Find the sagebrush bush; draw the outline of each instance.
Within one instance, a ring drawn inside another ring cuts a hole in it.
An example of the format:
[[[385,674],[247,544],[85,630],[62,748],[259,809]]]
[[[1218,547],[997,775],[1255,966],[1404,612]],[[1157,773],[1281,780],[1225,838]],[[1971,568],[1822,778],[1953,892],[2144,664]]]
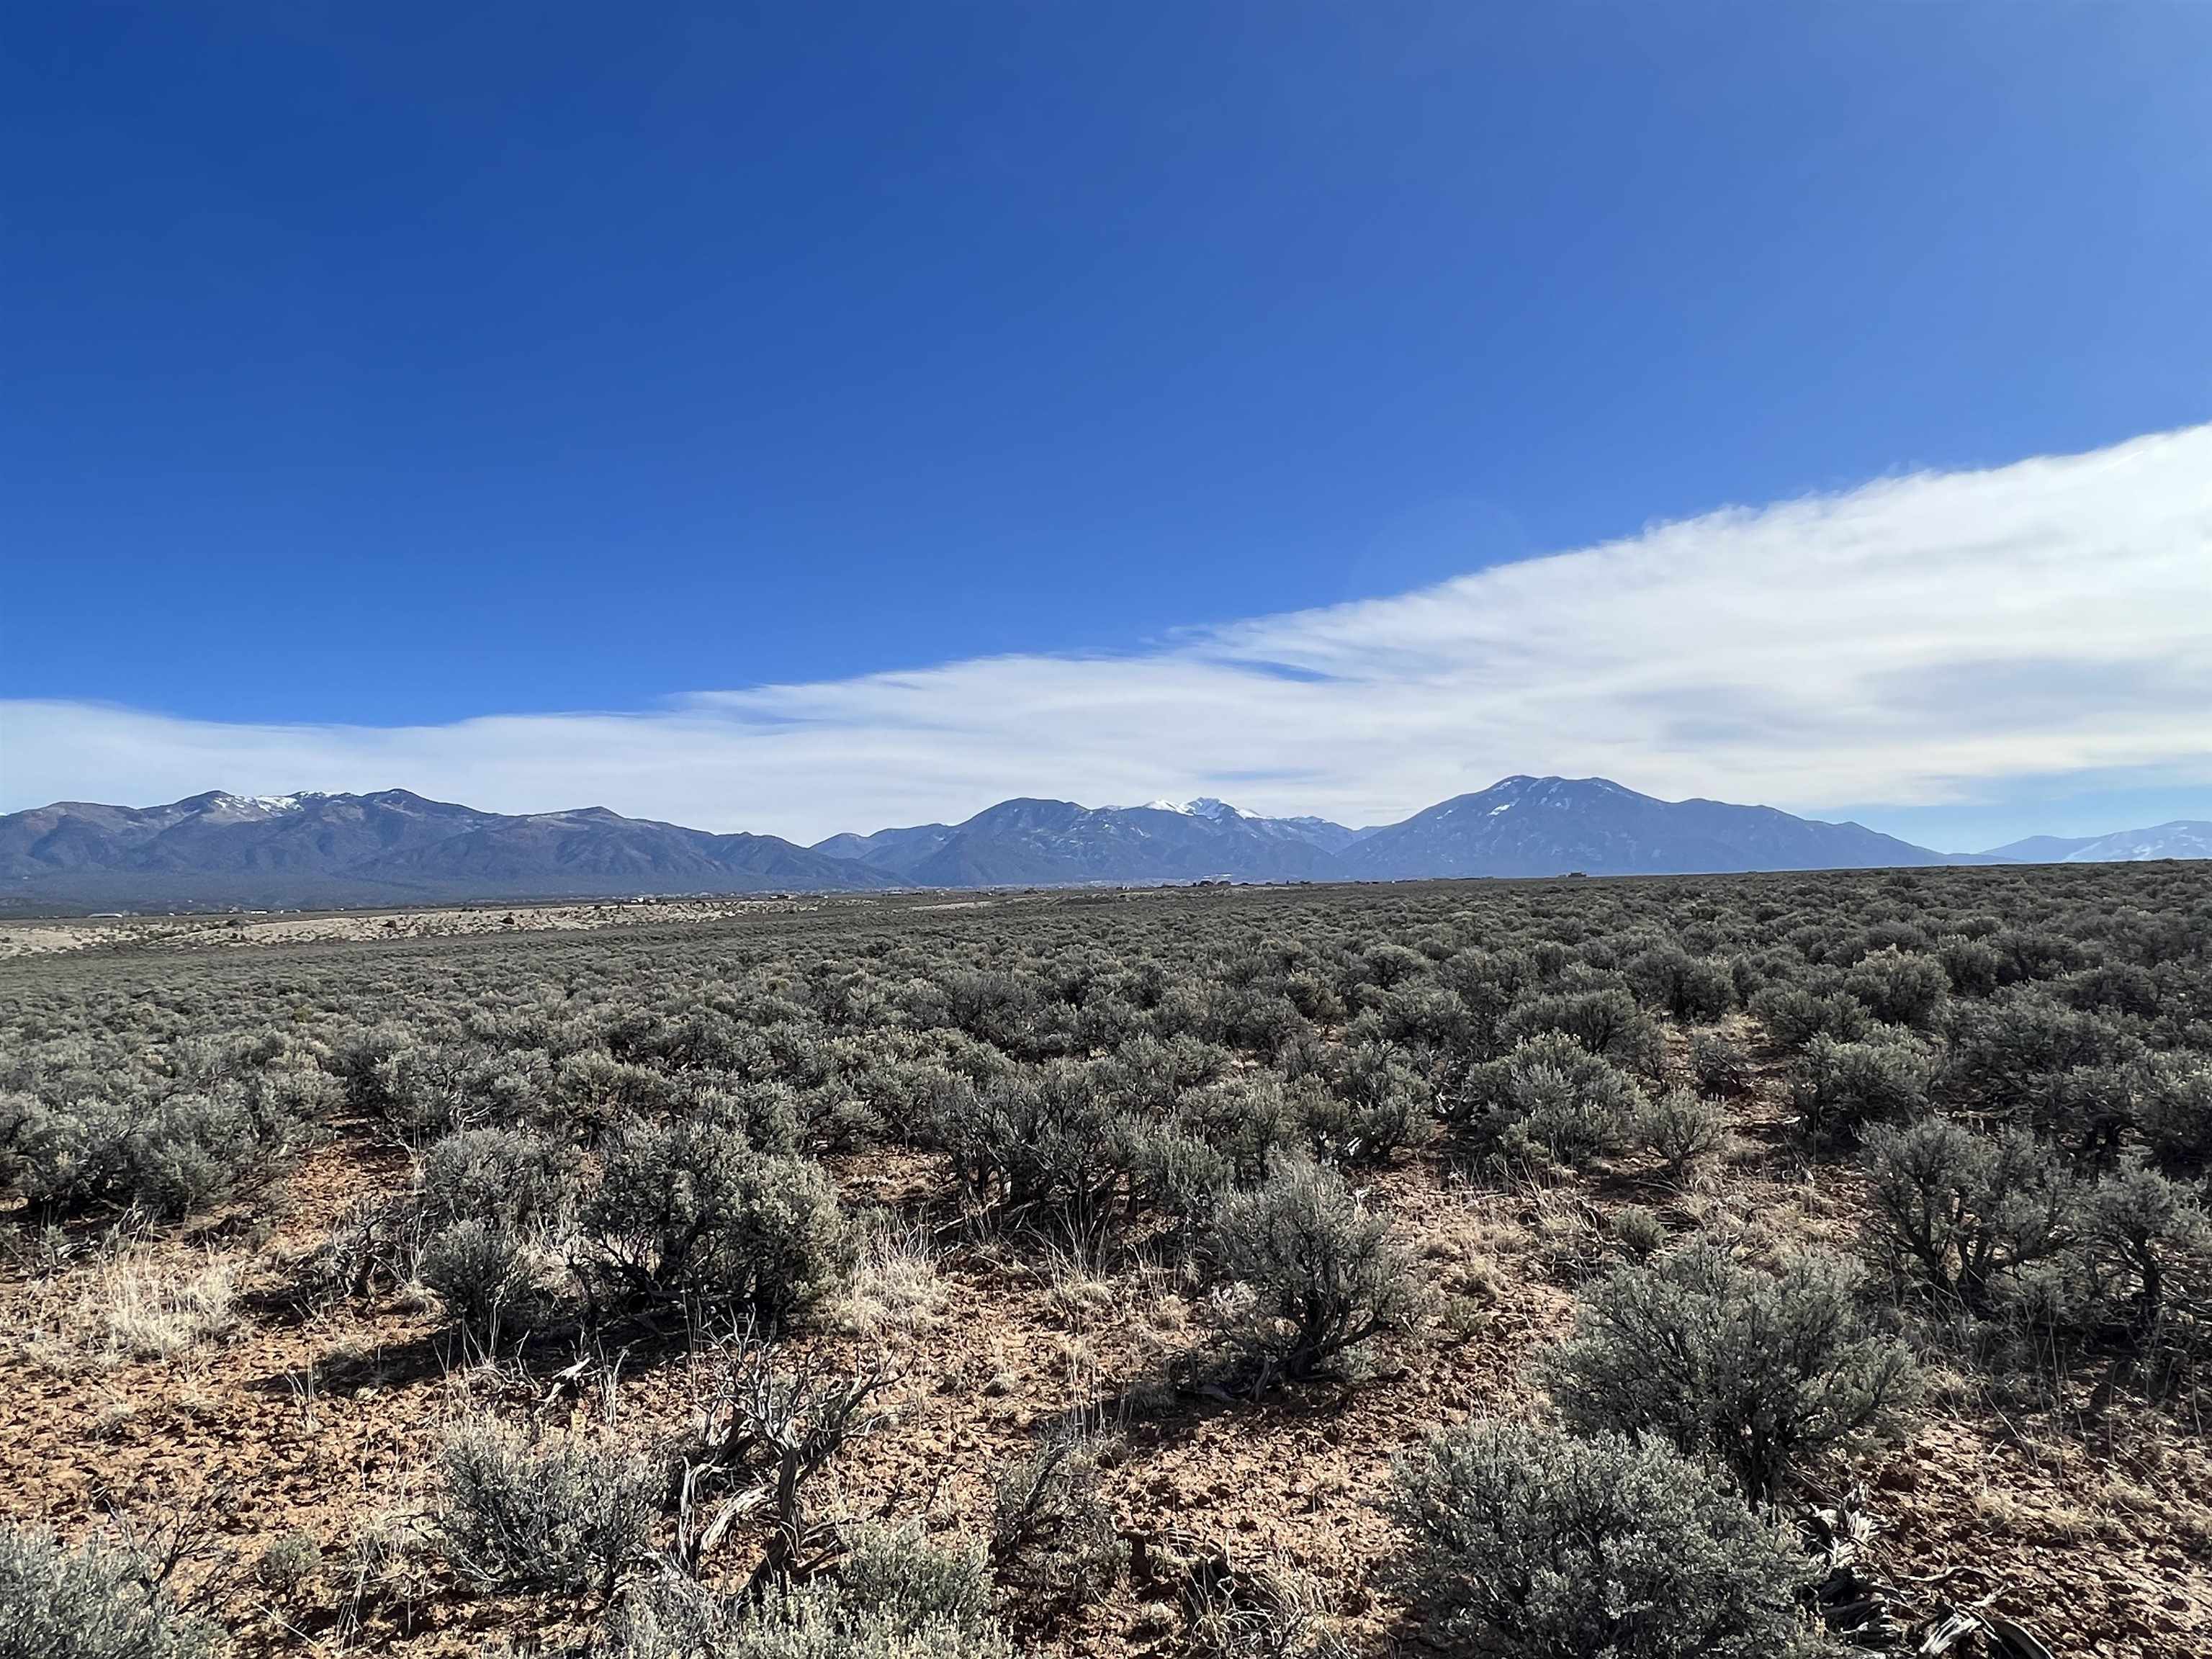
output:
[[[0,1522],[0,1651],[29,1659],[199,1659],[214,1651],[217,1634],[213,1626],[180,1611],[150,1559],[128,1547],[91,1540],[72,1549],[40,1528]]]
[[[1882,1023],[1923,1030],[1933,1030],[1939,1021],[1950,992],[1950,980],[1942,962],[1925,954],[1905,952],[1893,945],[1865,956],[1845,975],[1844,988]]]
[[[2212,1059],[2197,1052],[2149,1054],[2132,1070],[2130,1078],[2135,1125],[2153,1159],[2169,1173],[2182,1174],[2202,1170],[2212,1163]]]
[[[1939,939],[1935,955],[1945,972],[1954,995],[1983,999],[1993,994],[2005,980],[2005,963],[2001,955],[1984,940],[1955,934]]]
[[[1311,1087],[1297,1094],[1309,1142],[1317,1158],[1347,1167],[1374,1167],[1386,1164],[1400,1152],[1418,1149],[1431,1139],[1436,1131],[1434,1085],[1412,1054],[1395,1043],[1363,1042],[1348,1045],[1334,1060],[1328,1088]]]
[[[1905,1127],[1878,1126],[1867,1133],[1863,1158],[1869,1178],[1869,1208],[1863,1235],[1869,1259],[1899,1287],[1916,1286],[1984,1314],[2025,1267],[2057,1255],[2070,1243],[2069,1214],[2077,1200],[2060,1167],[2023,1131],[2014,1129],[1996,1136],[1978,1135],[1952,1121],[1931,1117]]]
[[[1578,1168],[1626,1147],[1634,1136],[1645,1097],[1633,1080],[1616,1066],[1563,1032],[1549,1031],[1525,1039],[1504,1057],[1474,1068],[1462,1093],[1462,1119],[1476,1147],[1492,1147],[1515,1157],[1537,1156]]]
[[[287,1151],[298,1124],[280,1120],[264,1139],[236,1089],[178,1094],[155,1100],[88,1097],[64,1107],[20,1100],[9,1127],[10,1184],[32,1207],[62,1213],[132,1206],[160,1219],[185,1217],[219,1204],[269,1174]]]
[[[988,1212],[1097,1242],[1111,1231],[1136,1169],[1135,1126],[1110,1093],[1111,1072],[1062,1059],[1002,1073],[979,1084],[960,1077],[947,1078],[931,1104],[930,1126],[934,1139],[951,1158],[955,1176],[971,1201]]]
[[[441,1297],[457,1322],[487,1345],[495,1343],[500,1332],[526,1322],[542,1291],[538,1249],[563,1221],[573,1201],[575,1161],[574,1151],[530,1131],[503,1128],[459,1130],[435,1141],[423,1155],[415,1199],[423,1239],[417,1267],[422,1281]]]
[[[1735,982],[1727,963],[1696,957],[1679,945],[1664,945],[1647,950],[1631,960],[1624,971],[1639,999],[1686,1024],[1710,1024],[1725,1017],[1735,1000]]]
[[[1000,1474],[995,1484],[989,1559],[999,1583],[1018,1592],[1024,1607],[1033,1613],[1085,1605],[1103,1596],[1119,1577],[1128,1553],[1102,1486],[1097,1446],[1076,1429],[1061,1428],[1044,1436],[1027,1454]]]
[[[1516,1005],[1498,1024],[1498,1042],[1509,1048],[1527,1039],[1554,1032],[1571,1038],[1590,1053],[1629,1067],[1647,1067],[1662,1048],[1656,1027],[1630,991],[1616,985],[1585,990],[1548,993],[1531,997]]]
[[[619,1060],[604,1048],[568,1054],[556,1064],[551,1101],[560,1122],[593,1142],[631,1119],[681,1115],[687,1094],[682,1080],[636,1062]]]
[[[1762,1503],[1772,1498],[1824,1452],[1888,1427],[1913,1389],[1914,1368],[1903,1346],[1871,1331],[1855,1307],[1856,1268],[1844,1259],[1808,1251],[1773,1273],[1738,1262],[1713,1245],[1692,1243],[1651,1264],[1618,1267],[1582,1295],[1574,1338],[1547,1357],[1540,1368],[1566,1421],[1581,1431],[1658,1435],[1686,1454],[1714,1456],[1733,1473],[1748,1499]]]
[[[2157,1172],[2135,1152],[2094,1187],[2083,1207],[2081,1223],[2085,1262],[2094,1280],[2096,1305],[2121,1314],[2136,1346],[2151,1348],[2164,1344],[2169,1319],[2203,1320],[2212,1300],[2212,1222],[2197,1192]]]
[[[825,1172],[809,1159],[757,1152],[732,1130],[689,1119],[674,1123],[629,1125],[611,1139],[599,1180],[582,1205],[578,1224],[584,1248],[582,1272],[595,1290],[639,1301],[674,1302],[728,1318],[744,1315],[771,1326],[792,1320],[836,1290],[849,1272],[857,1243]]]
[[[806,1148],[810,1125],[819,1123],[824,1139],[849,1138],[877,1125],[873,1114],[865,1103],[854,1102],[842,1089],[817,1086],[805,1096],[782,1080],[730,1083],[703,1088],[690,1100],[684,1115],[737,1132],[758,1152],[797,1154]]]
[[[1173,1121],[1226,1160],[1233,1184],[1249,1187],[1263,1177],[1272,1158],[1295,1149],[1314,1134],[1316,1121],[1326,1121],[1334,1104],[1318,1079],[1306,1079],[1291,1085],[1268,1073],[1224,1077],[1181,1096]]]
[[[2157,976],[2146,968],[2127,963],[2108,963],[2066,975],[2052,988],[2058,997],[2077,1008],[2152,1018],[2159,1012],[2165,995]]]
[[[654,1459],[605,1439],[579,1436],[535,1437],[522,1429],[489,1419],[464,1425],[449,1437],[438,1462],[440,1493],[434,1532],[441,1553],[459,1577],[482,1589],[609,1593],[625,1567],[646,1547],[668,1480]]]
[[[420,1039],[408,1025],[388,1019],[356,1034],[339,1048],[337,1063],[351,1109],[379,1123],[406,1145],[420,1147],[463,1125],[466,1114],[461,1077],[463,1066],[457,1058]]]
[[[1818,1036],[1848,1043],[1860,1038],[1872,1022],[1863,1003],[1840,992],[1820,994],[1802,985],[1771,985],[1752,998],[1749,1009],[1774,1044],[1789,1052],[1801,1049]]]
[[[1660,1443],[1603,1432],[1586,1441],[1511,1422],[1485,1421],[1444,1431],[1395,1462],[1389,1510],[1413,1540],[1404,1567],[1418,1599],[1441,1613],[1447,1631],[1483,1652],[1528,1659],[1775,1659],[1801,1630],[1798,1601],[1815,1575],[1809,1559],[1776,1528],[1757,1517],[1704,1465]]]
[[[1928,1109],[1934,1062],[1924,1044],[1896,1028],[1875,1028],[1863,1041],[1844,1041],[1817,1033],[1804,1044],[1790,1076],[1791,1099],[1808,1133],[1818,1139],[1846,1138],[1869,1124],[1916,1116]]]
[[[945,1628],[984,1648],[999,1641],[993,1611],[994,1577],[986,1547],[970,1540],[955,1539],[941,1544],[932,1541],[918,1526],[868,1522],[853,1528],[836,1572],[847,1607],[866,1610],[867,1618],[904,1632],[933,1626]]]
[[[1366,989],[1360,994],[1360,1012],[1345,1026],[1344,1046],[1398,1048],[1423,1054],[1462,1050],[1474,1038],[1474,1015],[1452,990],[1431,980],[1401,990]]]
[[[691,1580],[664,1575],[635,1587],[612,1612],[592,1650],[593,1659],[1012,1659],[1012,1650],[991,1613],[992,1580],[981,1548],[960,1542],[939,1547],[913,1527],[894,1528],[878,1523],[855,1528],[833,1571],[800,1583],[771,1578],[758,1596],[718,1595]]]
[[[495,1223],[466,1219],[454,1222],[426,1237],[417,1267],[422,1281],[443,1301],[456,1323],[489,1346],[495,1345],[502,1328],[512,1329],[526,1318],[540,1291],[538,1262],[518,1234]]]
[[[575,1152],[531,1131],[501,1128],[478,1128],[459,1131],[434,1142],[424,1153],[417,1188],[418,1201],[426,1220],[434,1228],[460,1220],[473,1220],[517,1233],[555,1228],[562,1219],[574,1195]]]
[[[1637,1133],[1643,1144],[1659,1157],[1668,1178],[1680,1183],[1699,1164],[1719,1152],[1728,1141],[1729,1124],[1727,1114],[1714,1100],[1677,1088],[1647,1102],[1636,1118]]]
[[[1965,1004],[1950,1024],[1950,1040],[1942,1080],[1946,1098],[1959,1105],[2027,1124],[2047,1136],[2072,1130],[2078,1095],[2067,1085],[2074,1073],[2129,1058],[2135,1047],[2125,1033],[2105,1018],[2066,1006],[2039,988],[2022,987],[1992,1002]]]
[[[1670,1236],[1664,1222],[1657,1213],[1643,1206],[1628,1205],[1613,1213],[1607,1224],[1615,1242],[1628,1259],[1640,1261],[1650,1257],[1665,1246]]]
[[[1721,1031],[1698,1031],[1692,1036],[1689,1055],[1691,1073],[1699,1091],[1711,1097],[1732,1097],[1749,1092],[1753,1070],[1749,1055],[1736,1038]]]
[[[1302,1381],[1379,1335],[1410,1326],[1423,1300],[1407,1254],[1390,1238],[1387,1223],[1364,1208],[1337,1173],[1302,1158],[1279,1158],[1260,1188],[1224,1196],[1216,1209],[1208,1241],[1210,1264],[1220,1285],[1221,1331],[1251,1367],[1255,1390],[1277,1380]]]
[[[323,1570],[323,1551],[313,1534],[295,1528],[279,1534],[261,1553],[253,1564],[254,1581],[264,1591],[280,1602],[294,1601],[311,1593]]]
[[[1209,1217],[1221,1196],[1237,1186],[1235,1165],[1231,1159],[1199,1134],[1175,1122],[1139,1122],[1132,1127],[1130,1142],[1134,1182],[1144,1199],[1185,1231]]]

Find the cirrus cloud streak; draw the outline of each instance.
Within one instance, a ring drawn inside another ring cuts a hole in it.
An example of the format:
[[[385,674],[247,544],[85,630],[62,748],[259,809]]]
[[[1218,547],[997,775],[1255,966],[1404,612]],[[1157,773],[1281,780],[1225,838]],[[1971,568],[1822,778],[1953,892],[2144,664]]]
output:
[[[233,724],[84,702],[27,700],[0,704],[0,810],[72,799],[149,803],[215,787],[258,793],[393,787],[508,811],[591,804],[715,830],[748,829],[811,840],[835,830],[960,817],[1010,794],[1053,794],[1093,803],[1215,793],[1254,810],[1382,822],[1515,771],[1603,775],[1651,793],[1764,801],[1814,814],[1850,802],[1918,807],[2007,793],[2083,774],[2123,775],[2158,787],[2212,787],[2212,426],[1985,471],[1891,477],[1847,492],[1669,523],[1600,547],[1505,564],[1411,593],[1197,630],[1116,656],[998,656],[831,682],[688,693],[648,712],[497,714],[432,726]]]

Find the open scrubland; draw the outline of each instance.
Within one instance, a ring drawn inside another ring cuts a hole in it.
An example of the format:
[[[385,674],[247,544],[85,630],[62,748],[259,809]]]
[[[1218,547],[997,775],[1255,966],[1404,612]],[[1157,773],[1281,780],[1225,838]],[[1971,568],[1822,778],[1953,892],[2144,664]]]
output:
[[[463,905],[394,909],[46,918],[0,921],[0,958],[76,952],[132,951],[145,948],[226,948],[310,943],[378,941],[544,931],[582,931],[635,924],[660,926],[812,909],[827,902],[817,897],[770,896],[760,897],[659,897],[556,902]]]
[[[0,963],[0,1637],[51,1659],[305,1650],[935,1659],[1005,1654],[1763,1656],[1852,1651],[2171,1656],[2212,1650],[2212,1472],[2201,1425],[2212,1290],[2212,870],[2164,865],[1299,889],[904,898],[445,933],[372,925],[366,939],[137,931]]]

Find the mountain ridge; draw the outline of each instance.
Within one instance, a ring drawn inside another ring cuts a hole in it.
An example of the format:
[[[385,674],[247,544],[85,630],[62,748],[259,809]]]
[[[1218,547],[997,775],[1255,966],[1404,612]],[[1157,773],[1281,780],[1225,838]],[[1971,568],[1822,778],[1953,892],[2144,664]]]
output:
[[[2159,825],[2087,837],[2031,837],[1980,855],[2009,861],[2080,863],[2133,861],[2166,858],[2193,860],[2212,858],[2212,821],[2175,820]],[[2042,856],[2031,856],[2022,850],[2041,845],[2053,849]]]
[[[1739,805],[1698,798],[1670,803],[1606,780],[1513,775],[1481,791],[1449,799],[1361,839],[1344,856],[1353,874],[1371,878],[1407,880],[1418,875],[1535,877],[1577,871],[1589,874],[1716,873],[1740,870],[1911,866],[1948,863],[1946,855],[1856,825],[1801,818],[1771,807]]]
[[[266,908],[702,893],[1146,884],[1217,880],[1286,882],[1721,872],[2212,856],[2212,823],[2185,820],[2095,837],[2032,837],[1979,854],[1942,854],[1856,824],[1803,818],[1771,808],[1702,799],[1666,802],[1607,780],[1515,775],[1384,825],[1356,830],[1314,817],[1266,817],[1209,797],[1112,808],[1027,796],[995,803],[965,820],[836,835],[805,848],[775,836],[704,831],[592,807],[506,815],[391,789],[361,794],[240,795],[215,791],[143,809],[68,800],[0,817],[0,903],[84,908]]]
[[[400,904],[466,898],[620,896],[667,890],[734,894],[810,888],[866,890],[894,884],[872,871],[771,836],[714,834],[591,807],[508,816],[388,789],[370,793],[247,797],[213,792],[144,810],[69,801],[0,817],[0,896],[21,902],[115,906]]]

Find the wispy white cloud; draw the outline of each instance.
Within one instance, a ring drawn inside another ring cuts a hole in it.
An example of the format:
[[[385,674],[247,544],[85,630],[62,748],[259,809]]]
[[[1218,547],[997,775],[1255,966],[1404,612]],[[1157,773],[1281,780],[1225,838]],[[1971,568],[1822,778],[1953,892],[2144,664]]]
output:
[[[218,787],[245,793],[399,787],[507,811],[589,804],[711,828],[762,830],[810,840],[836,830],[960,817],[1007,794],[1052,794],[1094,803],[1213,792],[1255,809],[1380,822],[1516,770],[1604,775],[1653,793],[1763,800],[1805,811],[1874,801],[1910,809],[2020,793],[2039,779],[2123,771],[2145,787],[2212,788],[2212,426],[1993,470],[1889,478],[1842,494],[1703,516],[1592,549],[1500,566],[1407,595],[1253,619],[1112,657],[1006,656],[830,682],[688,694],[651,713],[491,715],[433,727],[225,724],[71,702],[0,704],[0,807],[67,798],[151,802]]]

